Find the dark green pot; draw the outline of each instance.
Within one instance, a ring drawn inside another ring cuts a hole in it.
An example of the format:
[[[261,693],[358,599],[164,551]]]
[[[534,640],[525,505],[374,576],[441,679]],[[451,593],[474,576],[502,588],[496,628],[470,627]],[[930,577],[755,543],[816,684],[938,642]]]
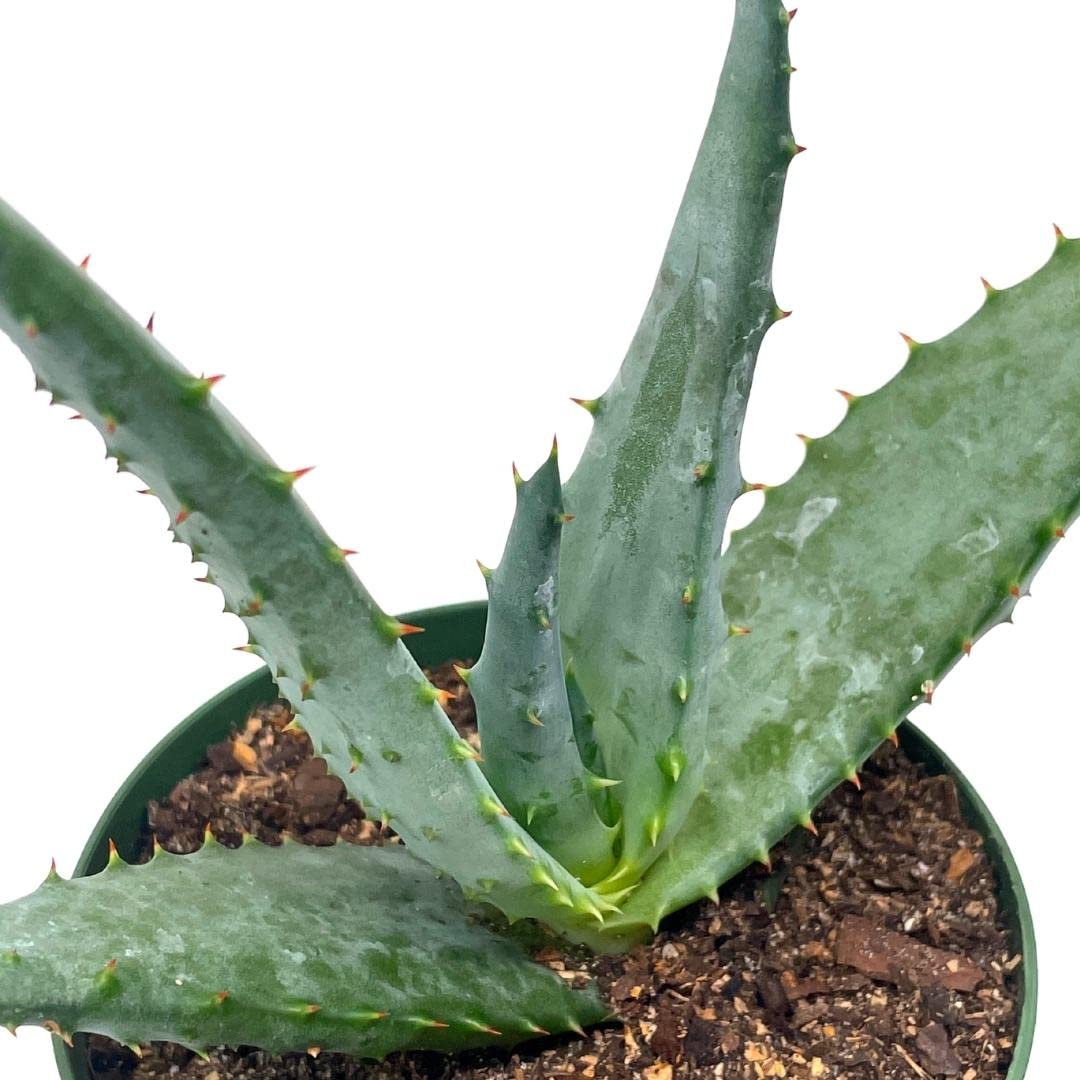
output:
[[[148,754],[115,796],[95,828],[74,871],[77,877],[99,872],[106,864],[110,837],[125,858],[133,858],[149,837],[145,808],[148,800],[164,798],[177,782],[198,768],[209,745],[224,739],[243,722],[254,707],[274,700],[277,695],[268,671],[262,670],[241,679],[190,715]],[[986,849],[998,876],[1000,905],[1013,933],[1012,949],[1024,956],[1020,1026],[1014,1060],[1006,1080],[1022,1080],[1026,1073],[1035,1027],[1037,995],[1036,943],[1030,910],[1019,872],[1001,831],[974,789],[943,753],[910,722],[901,727],[901,743],[908,754],[935,773],[949,773],[955,780],[966,820],[986,839]],[[480,601],[409,613],[402,620],[426,627],[426,633],[404,639],[419,663],[433,666],[448,659],[477,657],[483,641],[486,605]],[[56,1058],[62,1080],[91,1080],[84,1036],[77,1036],[73,1049],[55,1039]]]

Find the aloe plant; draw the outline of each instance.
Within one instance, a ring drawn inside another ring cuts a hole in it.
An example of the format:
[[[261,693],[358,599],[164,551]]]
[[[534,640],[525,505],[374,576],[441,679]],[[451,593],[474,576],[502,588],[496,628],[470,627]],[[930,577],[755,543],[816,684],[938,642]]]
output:
[[[95,424],[118,468],[138,474],[169,510],[172,531],[204,562],[320,753],[370,815],[387,821],[405,842],[403,851],[208,846],[192,857],[166,856],[68,883],[51,874],[36,894],[0,908],[0,1022],[105,1033],[128,1043],[167,1038],[199,1049],[222,1042],[376,1056],[407,1047],[450,1049],[577,1029],[607,1014],[596,996],[568,990],[478,912],[533,921],[596,950],[621,951],[653,932],[664,915],[707,895],[796,827],[813,828],[813,808],[836,783],[856,781],[861,764],[991,625],[1008,617],[1041,561],[1076,516],[1080,485],[1080,245],[1059,235],[1050,262],[1020,286],[988,293],[980,311],[949,336],[911,348],[904,370],[881,390],[856,400],[836,432],[808,444],[806,463],[720,556],[729,507],[750,486],[739,473],[738,446],[759,343],[782,312],[769,282],[786,169],[799,151],[788,121],[788,12],[771,0],[740,0],[716,101],[648,304],[623,365],[606,393],[579,402],[595,419],[582,462],[563,487],[556,449],[526,481],[515,471],[517,509],[499,566],[484,570],[489,597],[486,645],[467,678],[477,706],[481,751],[459,738],[444,712],[445,698],[416,665],[401,639],[419,631],[380,609],[294,490],[303,473],[278,467],[214,398],[215,379],[193,375],[15,212],[0,203],[0,324],[28,357],[41,390]],[[152,932],[158,911],[170,911],[167,940]],[[239,903],[245,903],[244,937],[233,932]]]

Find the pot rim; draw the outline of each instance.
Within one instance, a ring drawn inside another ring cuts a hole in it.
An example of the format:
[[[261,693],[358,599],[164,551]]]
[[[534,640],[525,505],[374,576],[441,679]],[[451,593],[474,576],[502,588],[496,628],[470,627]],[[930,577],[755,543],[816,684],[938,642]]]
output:
[[[110,838],[115,839],[122,854],[131,856],[146,832],[145,805],[149,799],[163,796],[176,782],[196,769],[214,735],[206,737],[208,728],[222,739],[257,705],[276,699],[277,694],[268,670],[263,668],[244,676],[197,708],[151,749],[119,788],[94,828],[75,867],[74,876],[86,876],[104,868]],[[909,720],[898,729],[902,746],[911,757],[938,772],[950,773],[956,784],[964,817],[982,836],[998,880],[998,897],[1004,917],[1010,924],[1013,951],[1023,955],[1019,1022],[1013,1060],[1005,1080],[1024,1080],[1035,1033],[1038,990],[1037,951],[1033,919],[1019,869],[1001,830],[985,803],[953,761]],[[417,610],[401,616],[402,621],[426,627],[427,632],[404,639],[419,663],[432,664],[467,655],[478,656],[483,637],[487,602],[477,600]],[[54,1037],[54,1052],[61,1080],[91,1080],[85,1049],[85,1036],[77,1035],[74,1048]]]

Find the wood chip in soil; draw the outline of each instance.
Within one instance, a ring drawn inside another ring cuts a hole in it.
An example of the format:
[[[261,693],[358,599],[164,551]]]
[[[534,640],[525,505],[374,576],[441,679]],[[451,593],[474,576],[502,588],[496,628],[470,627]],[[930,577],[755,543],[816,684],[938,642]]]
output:
[[[722,889],[719,905],[704,900],[670,917],[652,942],[620,957],[598,957],[548,946],[536,957],[573,983],[596,979],[620,1020],[586,1035],[539,1040],[510,1051],[476,1051],[451,1056],[406,1052],[375,1065],[332,1054],[272,1056],[253,1048],[215,1049],[207,1062],[172,1044],[147,1045],[142,1058],[100,1036],[89,1040],[95,1080],[257,1080],[531,1080],[542,1077],[581,1077],[587,1080],[675,1080],[680,1077],[713,1077],[719,1080],[920,1080],[941,1077],[980,1080],[1004,1077],[1013,1058],[1022,958],[1011,952],[982,838],[962,822],[955,784],[947,776],[929,776],[901,751],[885,746],[866,764],[862,793],[844,784],[815,813],[819,837],[799,831],[774,850],[772,871],[752,867]],[[205,767],[178,784],[167,799],[149,804],[150,825],[163,847],[185,854],[199,847],[207,823],[223,843],[236,845],[246,831],[271,844],[287,833],[307,844],[400,842],[393,833],[368,819],[313,752],[306,734],[285,730],[292,714],[280,702],[257,710],[234,737],[208,749]],[[458,693],[451,718],[463,736],[478,746],[475,717],[467,690],[449,662],[429,674],[436,685]]]

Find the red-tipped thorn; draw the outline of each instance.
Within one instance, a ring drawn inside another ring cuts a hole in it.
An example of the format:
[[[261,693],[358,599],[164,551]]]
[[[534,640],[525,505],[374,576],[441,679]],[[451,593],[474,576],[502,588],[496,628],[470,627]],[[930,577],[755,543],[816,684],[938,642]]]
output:
[[[316,466],[311,466],[284,472],[290,484],[294,483],[312,471]]]
[[[1054,529],[1054,534],[1055,538],[1059,539],[1063,539],[1066,534],[1065,528],[1059,526]]]
[[[118,426],[117,420],[112,415],[106,415],[103,419],[105,429],[107,433],[111,435],[116,433]]]
[[[221,373],[208,376],[204,376],[205,381],[211,388],[224,379],[225,375]]]
[[[853,770],[845,779],[854,786],[858,791],[862,792],[862,783],[856,771]]]
[[[794,155],[796,156],[806,151],[807,148],[804,146],[796,143],[794,146]]]
[[[962,645],[962,650],[965,656],[970,656],[973,648],[973,641],[970,639],[965,639]]]
[[[810,816],[808,815],[801,823],[803,827],[815,837],[819,835],[817,827]]]
[[[793,20],[797,14],[798,8],[793,8],[789,10],[788,9],[787,14],[788,20],[789,22]]]
[[[40,331],[39,327],[35,321],[31,319],[26,321],[24,324],[24,331],[28,339],[33,339],[37,337]]]
[[[225,1001],[229,999],[230,995],[228,991],[222,990],[214,995],[214,1000],[217,1005],[222,1005]]]
[[[1056,242],[1064,242],[1066,238],[1062,230],[1057,224],[1053,224],[1053,228],[1055,236]]]
[[[524,482],[522,477],[515,463],[512,463],[512,475],[515,486],[520,487]]]
[[[1015,599],[1019,599],[1021,595],[1021,589],[1019,583],[1012,583],[1009,587],[1009,594]]]
[[[425,632],[424,627],[401,623],[399,625],[398,632],[400,636],[406,636]]]
[[[841,389],[837,389],[836,392],[846,401],[849,406],[857,400],[857,396],[847,391]]]
[[[909,335],[901,331],[899,332],[901,337],[909,349],[910,350],[917,348],[920,343]]]
[[[998,291],[995,287],[991,285],[985,277],[980,277],[980,281],[983,286],[985,291],[988,296],[997,293]]]
[[[83,270],[88,270],[89,265],[91,256],[88,253],[81,261],[79,264],[79,268]]]
[[[787,309],[787,310],[777,307],[774,312],[776,321],[780,321],[788,318],[793,314],[792,309]],[[797,148],[796,152],[799,152],[802,148]]]
[[[80,413],[75,413],[67,419],[72,420],[84,420],[85,416]]]
[[[141,495],[145,495],[149,496],[154,494],[151,488],[144,488],[139,490],[138,488],[137,493]]]
[[[146,330],[153,335],[154,331],[154,321],[156,312],[152,312],[146,324]]]
[[[797,438],[805,444],[803,445],[809,446],[814,440],[813,438],[805,434],[801,433],[796,433]]]
[[[181,506],[174,520],[174,525],[178,526],[182,524],[190,517],[191,511],[187,506]]]

